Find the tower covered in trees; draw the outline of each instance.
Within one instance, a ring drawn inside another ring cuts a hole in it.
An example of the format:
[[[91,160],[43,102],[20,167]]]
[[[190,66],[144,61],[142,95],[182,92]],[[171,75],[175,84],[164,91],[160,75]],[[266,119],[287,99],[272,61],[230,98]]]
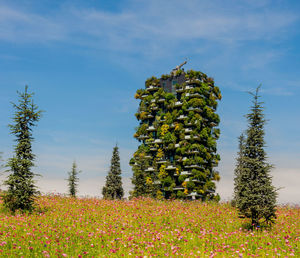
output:
[[[181,68],[184,63],[176,67],[170,74],[164,75],[160,78],[152,77],[146,80],[144,89],[137,90],[135,98],[140,100],[139,106],[136,117],[140,123],[136,130],[134,137],[141,143],[130,162],[133,170],[132,182],[134,186],[131,196],[148,196],[160,198],[200,199],[204,200],[219,199],[219,195],[215,195],[215,181],[219,180],[219,173],[214,169],[217,165],[220,158],[217,152],[216,141],[219,137],[220,131],[217,127],[220,120],[216,112],[218,102],[221,98],[220,89],[214,85],[214,80],[202,72],[190,70],[186,72]]]

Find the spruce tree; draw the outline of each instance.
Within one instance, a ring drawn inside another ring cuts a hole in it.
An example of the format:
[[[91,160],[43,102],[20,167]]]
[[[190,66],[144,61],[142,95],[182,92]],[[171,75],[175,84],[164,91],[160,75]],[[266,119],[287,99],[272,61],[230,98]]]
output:
[[[259,102],[259,93],[260,85],[255,92],[250,94],[253,96],[253,105],[251,108],[251,112],[246,117],[249,123],[246,132],[247,138],[244,146],[242,149],[242,156],[239,169],[237,167],[238,177],[236,180],[236,205],[241,215],[247,218],[251,218],[253,227],[258,227],[263,218],[267,223],[274,222],[276,215],[276,201],[277,193],[275,188],[272,184],[272,179],[270,175],[271,165],[266,162],[267,157],[264,149],[265,145],[264,137],[265,133],[264,128],[266,121],[264,118],[262,102]]]
[[[237,199],[240,188],[241,171],[243,167],[243,153],[245,145],[245,137],[243,133],[242,133],[238,139],[239,139],[239,150],[237,154],[236,163],[236,167],[234,171],[234,194],[233,199],[234,207],[236,204],[236,199]]]
[[[106,199],[112,199],[110,200],[116,199],[120,199],[123,197],[124,193],[122,185],[121,171],[120,164],[120,160],[118,146],[116,145],[113,150],[110,169],[108,174],[106,178],[106,183],[102,190],[103,198]]]
[[[34,139],[32,136],[32,128],[40,120],[41,112],[34,103],[32,98],[34,93],[28,93],[28,86],[25,86],[25,91],[22,93],[18,92],[19,98],[18,103],[13,105],[15,111],[13,119],[14,123],[9,125],[12,134],[16,137],[15,141],[17,142],[14,149],[14,156],[10,158],[7,164],[11,173],[5,183],[8,187],[7,193],[3,196],[4,206],[8,208],[13,212],[17,210],[28,211],[32,211],[34,207],[34,201],[39,192],[37,190],[34,180],[34,173],[30,170],[34,165],[35,156],[32,152],[32,142]]]
[[[72,197],[76,197],[78,183],[79,181],[78,175],[80,171],[77,170],[77,166],[75,160],[72,165],[72,169],[71,170],[68,174],[69,174],[68,181],[69,191],[69,195]]]

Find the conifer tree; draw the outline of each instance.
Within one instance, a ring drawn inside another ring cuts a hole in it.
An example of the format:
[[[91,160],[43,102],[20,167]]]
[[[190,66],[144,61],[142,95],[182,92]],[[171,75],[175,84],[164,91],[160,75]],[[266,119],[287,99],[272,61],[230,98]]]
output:
[[[75,160],[72,165],[72,170],[67,174],[69,174],[68,181],[69,191],[69,195],[72,197],[76,197],[78,183],[79,181],[78,175],[80,171],[77,170],[77,166]]]
[[[120,199],[123,197],[124,193],[122,185],[121,171],[120,164],[120,160],[118,146],[116,145],[113,150],[113,152],[111,162],[110,170],[106,178],[106,183],[102,190],[103,198],[106,199],[112,199],[110,200],[116,199]]]
[[[25,91],[22,93],[18,92],[19,98],[18,103],[13,105],[15,111],[13,119],[14,123],[9,125],[12,134],[16,137],[15,141],[17,142],[14,149],[14,156],[8,160],[7,166],[12,173],[8,177],[5,183],[8,187],[7,193],[3,196],[5,206],[13,212],[19,209],[25,211],[32,211],[34,207],[34,201],[39,192],[38,192],[33,179],[35,174],[30,170],[34,165],[35,156],[32,152],[32,142],[34,139],[32,136],[32,128],[40,120],[41,112],[34,103],[32,97],[34,93],[28,93],[28,86],[25,86]]]
[[[245,145],[245,137],[243,133],[242,133],[238,139],[239,139],[239,150],[237,154],[238,155],[236,159],[236,167],[234,171],[234,193],[233,200],[234,206],[236,203],[236,199],[237,199],[240,188],[241,171],[243,167],[243,153]]]
[[[249,124],[246,132],[247,138],[244,146],[242,149],[242,157],[240,163],[237,163],[241,166],[237,169],[238,178],[236,179],[237,185],[235,190],[236,200],[236,205],[241,215],[247,218],[251,218],[253,227],[259,227],[261,219],[263,219],[268,223],[273,222],[276,217],[275,210],[276,212],[276,199],[277,193],[275,188],[272,184],[272,179],[270,175],[271,165],[267,163],[266,153],[264,149],[265,145],[264,136],[265,135],[264,126],[266,121],[264,118],[262,102],[259,102],[259,96],[258,94],[260,87],[259,85],[255,93],[251,93],[253,96],[253,105],[251,108],[251,112],[246,117]]]

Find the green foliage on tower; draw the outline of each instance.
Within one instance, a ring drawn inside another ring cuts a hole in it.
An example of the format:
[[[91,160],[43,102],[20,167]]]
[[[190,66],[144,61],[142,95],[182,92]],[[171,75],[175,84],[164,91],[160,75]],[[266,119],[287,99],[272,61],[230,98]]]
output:
[[[155,183],[157,179],[157,178],[154,173],[148,172],[147,170],[149,166],[149,158],[145,157],[146,146],[142,145],[140,147],[139,145],[139,150],[134,154],[134,158],[131,159],[130,163],[133,167],[134,172],[133,174],[132,181],[133,187],[134,185],[133,191],[130,192],[130,197],[156,197],[156,194],[159,189]]]
[[[9,188],[3,197],[4,202],[4,206],[14,213],[17,210],[27,211],[31,212],[34,208],[34,200],[39,193],[35,185],[34,178],[34,173],[30,170],[34,165],[35,156],[32,152],[32,142],[34,139],[32,135],[32,128],[39,120],[41,116],[41,112],[34,103],[32,98],[34,93],[28,93],[28,86],[25,86],[25,91],[22,93],[18,92],[19,98],[18,103],[13,105],[15,111],[13,119],[14,123],[9,125],[12,134],[16,137],[15,141],[17,142],[14,149],[14,156],[8,160],[7,167],[11,173],[5,183]]]
[[[220,158],[217,153],[216,142],[221,132],[217,127],[220,121],[219,117],[216,113],[217,101],[221,99],[220,89],[214,83],[213,79],[201,72],[191,70],[186,72],[181,71],[170,75],[164,75],[159,79],[155,77],[149,78],[145,84],[146,88],[137,90],[135,98],[140,100],[138,112],[135,114],[140,124],[136,129],[134,136],[141,143],[130,162],[133,172],[132,182],[135,189],[131,192],[131,196],[149,196],[157,198],[165,198],[219,200],[219,196],[215,194],[215,181],[219,180],[219,173],[214,169],[218,164]]]
[[[69,195],[72,197],[76,197],[76,193],[78,192],[78,188],[77,190],[79,180],[78,175],[81,172],[77,170],[77,165],[75,161],[74,161],[72,165],[72,168],[70,172],[68,172],[69,177],[68,178]]]
[[[246,139],[241,148],[240,161],[237,163],[235,183],[235,201],[241,215],[247,218],[251,218],[252,226],[255,227],[259,226],[263,219],[268,224],[276,220],[276,201],[277,193],[275,188],[272,184],[272,179],[270,173],[272,166],[266,162],[267,157],[264,149],[265,145],[264,137],[265,133],[264,128],[266,121],[264,117],[262,102],[259,102],[259,95],[258,95],[260,87],[258,87],[255,93],[251,93],[253,96],[253,105],[251,108],[251,113],[246,115],[248,122],[248,128],[246,132]]]
[[[121,171],[120,164],[120,160],[118,146],[114,146],[111,162],[110,170],[106,178],[106,183],[102,190],[102,194],[104,199],[108,199],[112,200],[117,199],[122,199],[124,192],[122,185]]]

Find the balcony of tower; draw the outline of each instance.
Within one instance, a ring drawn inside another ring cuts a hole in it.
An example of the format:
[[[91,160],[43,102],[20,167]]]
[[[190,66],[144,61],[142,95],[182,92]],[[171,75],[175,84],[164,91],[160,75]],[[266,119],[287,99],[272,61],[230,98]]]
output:
[[[176,166],[175,166],[171,164],[172,165],[168,165],[165,169],[166,170],[176,170]]]
[[[150,131],[156,131],[157,129],[152,125],[150,126],[145,130]]]
[[[188,157],[181,157],[176,160],[178,162],[183,162],[188,159],[186,158]]]
[[[184,168],[189,169],[201,169],[201,166],[197,164],[192,164],[194,165],[185,165]]]
[[[194,88],[192,85],[186,85],[185,88],[185,90],[190,90]]]
[[[184,87],[181,85],[180,86],[176,88],[176,92],[179,93],[181,93],[185,91]]]
[[[157,102],[160,103],[164,103],[166,99],[164,98],[160,98],[160,100],[159,98]]]
[[[185,128],[184,132],[187,133],[187,134],[192,132],[193,130],[190,128]]]
[[[177,117],[177,120],[184,120],[188,117],[185,115],[179,115],[181,116]]]
[[[200,84],[201,82],[201,80],[197,78],[193,78],[185,80],[186,85]]]
[[[146,117],[149,119],[155,118],[154,117],[154,115],[150,114],[149,113]]]
[[[189,171],[181,171],[180,175],[191,175],[193,174]]]
[[[189,156],[190,155],[199,154],[199,151],[197,150],[190,150],[186,152]]]
[[[148,139],[150,137],[147,135],[141,135],[137,138],[140,140]]]
[[[186,110],[188,111],[201,112],[202,110],[198,107],[190,107]]]
[[[154,140],[154,143],[157,144],[161,144],[163,142],[162,139],[158,138]]]
[[[163,158],[161,159],[160,159],[156,161],[158,165],[159,164],[163,164],[168,162],[169,161]]]
[[[184,138],[186,140],[197,140],[200,138],[196,135],[185,135]]]
[[[145,88],[149,91],[155,91],[159,89],[160,87],[161,86],[153,85],[149,85],[149,86]]]
[[[149,167],[144,171],[149,172],[155,172],[155,169],[151,166],[152,167]]]
[[[144,93],[141,97],[142,99],[146,98],[149,94],[148,93]]]
[[[156,146],[152,146],[152,148],[151,146],[149,150],[152,151],[157,151],[157,147]]]
[[[159,108],[155,105],[152,105],[151,103],[150,109],[153,111],[159,110],[157,109]]]
[[[184,187],[181,186],[177,186],[173,188],[173,190],[177,191],[181,190],[184,190]]]
[[[174,106],[177,107],[183,106],[181,105],[184,104],[180,101],[176,101],[178,102],[175,102]]]

